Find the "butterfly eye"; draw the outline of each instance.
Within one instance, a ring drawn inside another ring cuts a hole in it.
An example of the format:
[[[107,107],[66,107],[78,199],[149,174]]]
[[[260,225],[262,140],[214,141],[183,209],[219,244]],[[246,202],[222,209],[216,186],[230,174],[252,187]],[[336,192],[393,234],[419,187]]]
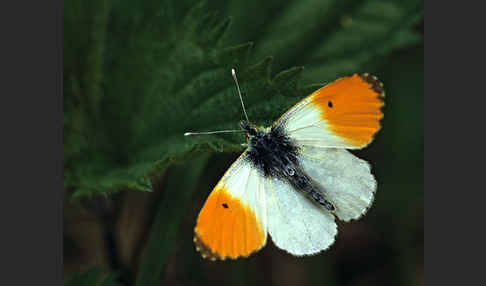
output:
[[[295,174],[295,170],[294,169],[292,166],[286,165],[285,168],[285,173],[286,171],[287,175],[292,176]]]

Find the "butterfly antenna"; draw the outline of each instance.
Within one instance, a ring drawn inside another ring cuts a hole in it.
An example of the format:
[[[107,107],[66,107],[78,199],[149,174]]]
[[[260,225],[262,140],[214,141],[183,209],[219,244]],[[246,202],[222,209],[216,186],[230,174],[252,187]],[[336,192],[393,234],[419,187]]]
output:
[[[231,70],[233,78],[236,84],[238,94],[240,99],[244,114],[246,118],[247,122],[250,122],[248,118],[242,97],[239,85],[237,79],[235,70],[234,68]]]
[[[242,130],[220,130],[218,131],[200,132],[188,132],[184,133],[184,136],[188,136],[203,135],[217,134],[222,133],[228,133],[241,132],[245,132]]]
[[[218,131],[198,132],[188,132],[184,133],[184,136],[188,136],[207,135],[214,134],[227,133],[244,132],[244,130],[220,130]],[[237,80],[236,75],[235,69],[233,69],[231,70],[234,81],[235,81],[238,93],[242,106],[244,114],[246,118],[247,122],[249,122],[249,121],[243,101],[239,85]]]

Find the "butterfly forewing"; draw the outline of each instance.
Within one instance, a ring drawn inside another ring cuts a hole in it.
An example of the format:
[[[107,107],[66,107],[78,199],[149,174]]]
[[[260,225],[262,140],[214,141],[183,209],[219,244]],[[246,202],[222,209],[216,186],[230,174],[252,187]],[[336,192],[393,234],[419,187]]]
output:
[[[275,124],[285,126],[286,133],[299,144],[310,146],[356,149],[363,148],[371,142],[375,133],[380,129],[380,121],[383,117],[382,110],[384,93],[380,82],[368,74],[360,75],[355,75],[339,79],[319,89],[297,104],[282,116]]]
[[[230,168],[212,191],[199,214],[195,230],[195,242],[197,248],[205,258],[218,259],[245,257],[258,250],[265,245],[267,232],[267,219],[266,204],[263,181],[264,179],[254,167],[245,159],[244,152]]]

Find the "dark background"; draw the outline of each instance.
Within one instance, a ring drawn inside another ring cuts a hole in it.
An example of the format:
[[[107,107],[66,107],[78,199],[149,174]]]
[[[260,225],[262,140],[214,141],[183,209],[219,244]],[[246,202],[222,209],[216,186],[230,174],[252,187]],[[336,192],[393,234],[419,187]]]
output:
[[[275,247],[270,240],[263,250],[247,259],[214,263],[201,259],[192,244],[193,229],[197,215],[209,192],[239,153],[235,152],[196,152],[168,170],[152,177],[154,191],[149,193],[127,188],[115,193],[98,193],[76,197],[77,187],[68,185],[64,207],[64,272],[66,280],[75,285],[93,285],[95,281],[103,281],[104,285],[195,285],[215,283],[285,285],[422,285],[424,272],[423,260],[424,224],[424,157],[423,100],[424,88],[423,3],[411,1],[301,1],[290,1],[244,2],[208,1],[207,11],[220,11],[222,17],[231,17],[232,23],[221,42],[224,47],[254,41],[255,47],[252,58],[256,62],[269,55],[274,56],[272,74],[296,66],[304,66],[301,84],[320,83],[356,72],[372,72],[384,83],[386,94],[383,127],[369,147],[354,153],[370,162],[378,183],[376,199],[368,214],[358,221],[338,224],[338,235],[335,243],[328,251],[313,257],[295,258]],[[142,22],[154,13],[167,8],[149,0],[140,4],[130,4],[114,0],[105,5],[88,1],[65,2],[64,82],[65,90],[65,131],[72,130],[71,119],[80,116],[68,105],[73,94],[68,87],[74,78],[81,79],[81,94],[93,94],[102,89],[107,94],[115,81],[108,81],[105,68],[96,76],[97,58],[111,58],[115,61],[138,61],[129,54],[115,53],[117,47],[134,44],[123,37],[134,32],[116,16]],[[176,24],[196,4],[192,1],[168,1]],[[76,144],[83,146],[84,140],[65,137],[66,170],[76,168],[77,161],[70,159]],[[131,85],[145,85],[142,78],[116,82],[117,90],[129,89]],[[333,40],[338,30],[361,23],[364,28],[353,33],[344,33],[339,40]],[[137,44],[144,47],[160,41],[153,32]],[[87,53],[94,43],[103,43],[104,48]],[[101,132],[89,130],[90,138],[97,138]],[[101,65],[108,66],[111,60],[103,60]],[[101,129],[101,125],[93,124],[93,129]],[[95,100],[90,108],[97,109]],[[119,136],[119,143],[127,139]],[[106,27],[101,34],[99,26]],[[148,30],[140,28],[138,34]]]

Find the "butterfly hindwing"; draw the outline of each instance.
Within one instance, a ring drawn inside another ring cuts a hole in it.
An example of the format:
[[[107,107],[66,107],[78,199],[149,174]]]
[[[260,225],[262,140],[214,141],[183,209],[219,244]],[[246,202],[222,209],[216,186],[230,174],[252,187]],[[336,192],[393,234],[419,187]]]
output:
[[[367,74],[356,75],[341,78],[319,89],[298,103],[283,115],[275,124],[284,125],[288,135],[300,144],[309,146],[330,147],[353,149],[363,148],[371,142],[375,133],[380,129],[380,121],[383,116],[381,109],[384,95],[382,84],[374,77]]]
[[[267,223],[266,200],[265,196],[263,178],[259,173],[245,158],[244,152],[229,169],[218,183],[209,196],[199,214],[195,230],[195,241],[197,249],[201,252],[203,257],[218,259],[245,257],[265,246],[267,231]]]
[[[268,230],[271,237],[276,246],[296,256],[310,255],[315,254],[326,249],[334,242],[334,238],[337,232],[337,228],[333,215],[322,208],[310,200],[297,190],[287,183],[281,180],[268,178],[265,182],[265,188],[267,200],[268,224]]]
[[[376,181],[370,170],[370,165],[365,161],[355,156],[345,149],[312,147],[303,146],[300,150],[299,160],[299,164],[306,173],[313,181],[318,189],[323,193],[324,197],[332,203],[336,208],[334,213],[340,220],[347,221],[361,217],[372,204],[377,186]]]

